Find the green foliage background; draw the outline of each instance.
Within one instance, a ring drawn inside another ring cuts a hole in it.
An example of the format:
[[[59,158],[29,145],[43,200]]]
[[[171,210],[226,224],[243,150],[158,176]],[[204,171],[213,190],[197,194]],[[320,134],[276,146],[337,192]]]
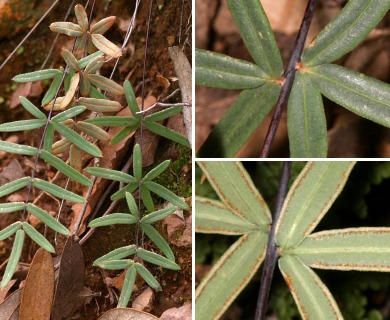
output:
[[[390,203],[387,199],[389,195],[390,185],[390,162],[358,162],[352,172],[347,184],[330,210],[325,216],[315,231],[352,227],[373,226],[390,226]],[[389,273],[328,271],[316,269],[316,272],[328,287],[334,296],[345,319],[352,320],[372,320],[389,319],[390,315],[385,306],[390,304],[390,277]],[[276,196],[283,162],[243,162],[243,163],[255,184],[272,210]],[[276,271],[271,290],[269,312],[275,314],[279,320],[287,320],[300,319],[299,313],[292,297],[280,273]],[[235,237],[196,233],[195,244],[195,262],[202,264],[213,264],[236,239]],[[261,268],[252,281],[239,296],[236,301],[243,311],[240,319],[253,319],[260,282]],[[202,172],[196,165],[195,178],[195,194],[217,200],[217,196],[208,182],[200,183]],[[290,186],[305,165],[303,161],[293,163]]]

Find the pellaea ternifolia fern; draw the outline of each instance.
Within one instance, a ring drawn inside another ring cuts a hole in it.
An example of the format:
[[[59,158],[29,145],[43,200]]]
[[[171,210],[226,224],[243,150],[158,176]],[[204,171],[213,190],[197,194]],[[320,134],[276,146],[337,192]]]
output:
[[[126,307],[131,296],[135,279],[137,273],[144,279],[149,286],[156,290],[161,290],[161,286],[153,276],[143,265],[136,261],[136,257],[140,258],[144,261],[172,270],[177,270],[180,268],[175,262],[174,254],[166,241],[152,225],[152,223],[159,221],[171,214],[179,207],[188,211],[189,208],[185,201],[160,184],[153,182],[153,180],[166,170],[170,163],[169,159],[163,162],[144,175],[142,173],[142,158],[140,146],[137,144],[134,149],[133,158],[133,175],[127,174],[120,171],[112,170],[101,168],[86,168],[87,172],[96,176],[113,180],[119,181],[127,185],[111,196],[112,201],[125,196],[130,213],[113,213],[103,217],[98,218],[90,222],[89,227],[94,228],[96,227],[117,224],[138,224],[139,227],[160,250],[166,257],[144,249],[138,245],[138,241],[134,244],[118,248],[97,259],[93,264],[106,269],[127,269],[123,288],[118,303],[118,307]],[[156,211],[151,194],[152,192],[174,205],[172,205]],[[144,205],[148,214],[140,218],[140,211],[131,193],[136,190],[138,189]],[[133,255],[134,259],[122,259]],[[136,231],[136,237],[139,235]]]
[[[24,188],[29,189],[25,201],[0,203],[0,214],[20,212],[20,219],[0,231],[0,241],[15,235],[12,251],[0,287],[5,287],[12,277],[19,262],[26,234],[40,246],[51,252],[55,251],[53,245],[29,223],[28,216],[33,215],[48,227],[66,236],[70,235],[70,231],[49,213],[32,202],[30,196],[34,188],[66,201],[85,203],[86,199],[74,192],[61,187],[49,181],[36,177],[36,164],[43,160],[73,181],[85,186],[92,187],[92,181],[82,173],[84,154],[93,157],[101,157],[102,153],[96,143],[110,141],[110,137],[103,128],[112,126],[125,127],[111,140],[118,142],[125,138],[129,133],[138,129],[142,120],[148,128],[156,133],[188,146],[188,140],[181,135],[156,123],[181,111],[181,108],[170,108],[145,117],[141,114],[130,82],[125,81],[123,86],[99,74],[99,70],[108,59],[121,57],[121,49],[101,35],[108,30],[114,22],[114,17],[102,19],[90,28],[85,9],[80,5],[76,5],[75,10],[77,24],[69,22],[56,22],[50,25],[51,30],[76,38],[75,47],[82,50],[86,47],[90,54],[80,59],[67,49],[62,50],[61,55],[65,63],[64,67],[36,71],[15,76],[13,80],[17,82],[28,82],[53,79],[41,102],[41,108],[35,105],[25,97],[21,96],[20,100],[22,107],[32,115],[31,119],[0,124],[0,132],[11,132],[31,130],[43,128],[42,138],[38,147],[31,146],[4,141],[0,141],[0,150],[24,156],[35,157],[36,163],[30,175],[8,183],[0,187],[0,197],[4,197]],[[101,90],[113,96],[125,95],[133,117],[97,116],[106,113],[114,113],[122,109],[120,103],[105,96]],[[153,189],[155,185],[150,181],[150,190],[159,193]],[[87,118],[92,111],[96,117]],[[64,157],[69,155],[69,165]],[[150,201],[144,200],[151,209]],[[147,190],[142,193],[148,195]]]

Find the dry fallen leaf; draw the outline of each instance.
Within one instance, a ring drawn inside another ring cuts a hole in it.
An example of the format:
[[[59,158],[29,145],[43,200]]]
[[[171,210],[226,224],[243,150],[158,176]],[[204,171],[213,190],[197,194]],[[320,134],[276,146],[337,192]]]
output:
[[[59,274],[56,289],[52,312],[52,320],[57,320],[68,319],[72,316],[74,312],[78,310],[83,303],[83,299],[79,296],[84,287],[84,282],[85,264],[84,257],[79,241],[74,239],[74,235],[67,239],[62,255],[59,270]]]
[[[15,158],[11,160],[11,161],[7,166],[3,168],[2,172],[0,174],[0,186],[12,181],[16,180],[25,176],[22,166],[21,166],[16,158]]]
[[[182,306],[183,307],[177,308],[172,308],[167,310],[161,315],[160,320],[191,320],[192,318],[192,305],[191,303],[187,303]]]
[[[0,303],[2,303],[5,299],[9,291],[13,286],[16,282],[18,280],[14,279],[8,282],[7,286],[0,290]]]
[[[30,97],[38,97],[42,94],[43,90],[42,83],[41,81],[36,81],[38,82],[21,83],[18,87],[13,93],[10,100],[10,109],[13,109],[20,104],[20,102],[19,97],[22,96],[27,98]]]
[[[148,312],[150,312],[152,308],[152,303],[154,299],[154,291],[149,287],[148,286],[141,294],[136,297],[132,303],[132,308],[136,310]]]
[[[19,309],[22,293],[22,287],[14,292],[6,299],[0,304],[0,311],[1,319],[4,320],[18,320],[19,318]]]
[[[41,320],[50,319],[51,309],[51,301],[53,300],[54,292],[54,270],[53,259],[50,253],[41,247],[36,253],[32,261],[26,280],[21,300],[20,311],[20,320],[39,319]]]
[[[99,320],[154,320],[158,319],[158,318],[148,313],[128,308],[118,308],[110,310],[108,312],[104,313],[102,317],[99,318]]]

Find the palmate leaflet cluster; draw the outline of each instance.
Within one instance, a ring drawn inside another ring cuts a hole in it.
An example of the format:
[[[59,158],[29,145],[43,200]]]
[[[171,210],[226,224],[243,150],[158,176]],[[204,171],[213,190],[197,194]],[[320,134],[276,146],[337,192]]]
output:
[[[220,200],[216,200],[203,197],[196,197],[196,232],[239,236],[216,263],[198,286],[196,292],[196,317],[203,319],[219,319],[263,263],[265,257],[271,224],[275,224],[275,233],[273,238],[277,247],[279,268],[293,297],[303,319],[344,319],[332,294],[313,269],[371,271],[390,272],[390,260],[388,252],[388,243],[390,239],[390,227],[369,227],[338,229],[315,232],[316,228],[341,192],[355,163],[351,162],[308,162],[293,183],[283,203],[279,218],[273,222],[269,209],[262,196],[256,188],[242,165],[237,162],[203,162],[198,163]]]
[[[377,1],[373,0],[350,0],[339,13],[317,36],[304,50],[299,62],[295,69],[296,73],[290,95],[286,97],[287,109],[287,126],[291,157],[311,158],[326,157],[328,152],[327,126],[322,95],[359,116],[390,128],[390,85],[352,70],[332,63],[354,49],[378,24],[390,8],[390,0]],[[281,55],[275,40],[274,34],[260,1],[254,0],[228,0],[228,6],[242,38],[255,63],[233,58],[226,55],[196,48],[195,57],[196,71],[195,80],[198,85],[228,89],[242,90],[236,100],[212,131],[199,151],[199,157],[234,157],[275,106],[281,91],[281,84],[287,77],[288,70],[284,71]]]
[[[129,81],[125,81],[123,87],[114,81],[97,73],[109,57],[119,58],[122,50],[102,35],[114,24],[115,17],[110,17],[100,20],[88,31],[89,24],[85,10],[81,5],[76,5],[75,12],[78,24],[67,22],[56,22],[51,24],[50,29],[76,38],[76,49],[84,49],[85,44],[90,55],[77,60],[73,53],[64,48],[61,54],[66,64],[65,68],[40,70],[15,76],[13,80],[20,83],[53,79],[42,101],[42,108],[48,112],[48,116],[25,97],[20,97],[21,105],[35,118],[0,124],[0,132],[13,132],[45,128],[42,148],[38,148],[4,141],[0,141],[0,150],[12,153],[40,158],[71,179],[88,187],[92,186],[92,181],[81,173],[83,166],[83,153],[97,158],[102,156],[101,150],[95,145],[95,141],[110,142],[110,137],[104,128],[115,126],[124,128],[111,139],[111,143],[118,143],[140,127],[143,121],[147,128],[154,132],[189,147],[187,138],[157,123],[181,111],[181,108],[171,108],[146,116],[139,114],[140,109]],[[136,181],[137,185],[130,188],[126,186],[120,196],[126,196],[131,214],[118,214],[127,216],[124,222],[115,214],[91,222],[91,227],[121,223],[129,224],[128,218],[132,216],[131,223],[135,223],[140,220],[140,227],[162,251],[167,258],[137,247],[125,256],[134,254],[147,261],[171,269],[178,270],[173,253],[168,244],[151,224],[174,212],[175,206],[155,211],[150,191],[183,208],[188,209],[187,204],[166,188],[151,181],[168,167],[169,161],[163,163],[141,178],[136,172],[142,173],[142,158],[139,144],[134,147],[134,177],[121,172],[128,183]],[[22,221],[17,221],[0,231],[0,241],[15,234],[13,248],[0,287],[5,287],[11,279],[19,261],[26,233],[40,246],[51,252],[55,252],[52,244],[22,217]],[[85,198],[47,181],[30,176],[15,180],[0,187],[0,198],[26,187],[36,188],[64,200],[85,203]],[[115,269],[128,268],[124,291],[118,304],[125,307],[129,301],[136,273],[139,273],[152,288],[160,290],[160,286],[149,271],[141,263],[128,261],[124,264],[111,258],[120,259],[123,255],[104,256],[102,260],[108,260],[107,265],[102,262],[99,266]],[[28,199],[24,202],[0,203],[0,213],[8,213],[22,211],[33,215],[53,230],[66,236],[70,235],[69,230],[46,211],[33,204]],[[103,113],[115,113],[124,108],[117,101],[108,99],[100,90],[107,92],[115,96],[125,95],[132,115],[127,117],[105,116],[85,118],[86,112]],[[146,207],[150,214],[142,218],[138,216],[138,210],[131,193],[144,182],[141,196]],[[69,153],[69,165],[57,155]],[[90,167],[86,173],[99,175],[99,170],[95,171]],[[64,96],[57,96],[64,82]],[[54,143],[56,130],[62,138]]]

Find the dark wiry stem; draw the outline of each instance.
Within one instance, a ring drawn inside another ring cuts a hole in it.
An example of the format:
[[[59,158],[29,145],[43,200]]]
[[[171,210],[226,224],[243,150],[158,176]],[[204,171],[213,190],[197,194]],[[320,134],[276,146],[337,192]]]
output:
[[[264,319],[273,275],[276,263],[278,258],[277,247],[275,240],[275,230],[276,224],[279,218],[282,206],[287,194],[288,185],[292,162],[284,162],[283,167],[281,180],[279,186],[279,190],[277,196],[273,221],[269,235],[267,248],[266,255],[264,263],[263,270],[260,287],[256,310],[255,320],[260,320]]]
[[[297,63],[300,62],[301,57],[308,32],[314,13],[317,0],[309,0],[306,10],[296,41],[295,46],[288,65],[283,76],[284,80],[271,122],[269,127],[260,156],[262,158],[268,157],[271,145],[274,139],[284,109],[287,104],[290,93],[295,76]]]
[[[144,111],[145,93],[145,87],[146,67],[147,55],[149,35],[151,18],[152,14],[153,0],[150,0],[150,4],[148,20],[146,36],[145,43],[144,55],[143,68],[142,93],[141,111]],[[136,237],[135,235],[136,243],[136,248],[140,247],[139,246],[139,237],[140,227],[141,211],[142,191],[142,179],[140,179],[138,188],[140,196],[138,202],[138,214],[136,228]],[[142,158],[142,147],[143,135],[144,119],[144,115],[145,114],[141,113],[140,137],[139,139],[140,143],[141,156]]]

